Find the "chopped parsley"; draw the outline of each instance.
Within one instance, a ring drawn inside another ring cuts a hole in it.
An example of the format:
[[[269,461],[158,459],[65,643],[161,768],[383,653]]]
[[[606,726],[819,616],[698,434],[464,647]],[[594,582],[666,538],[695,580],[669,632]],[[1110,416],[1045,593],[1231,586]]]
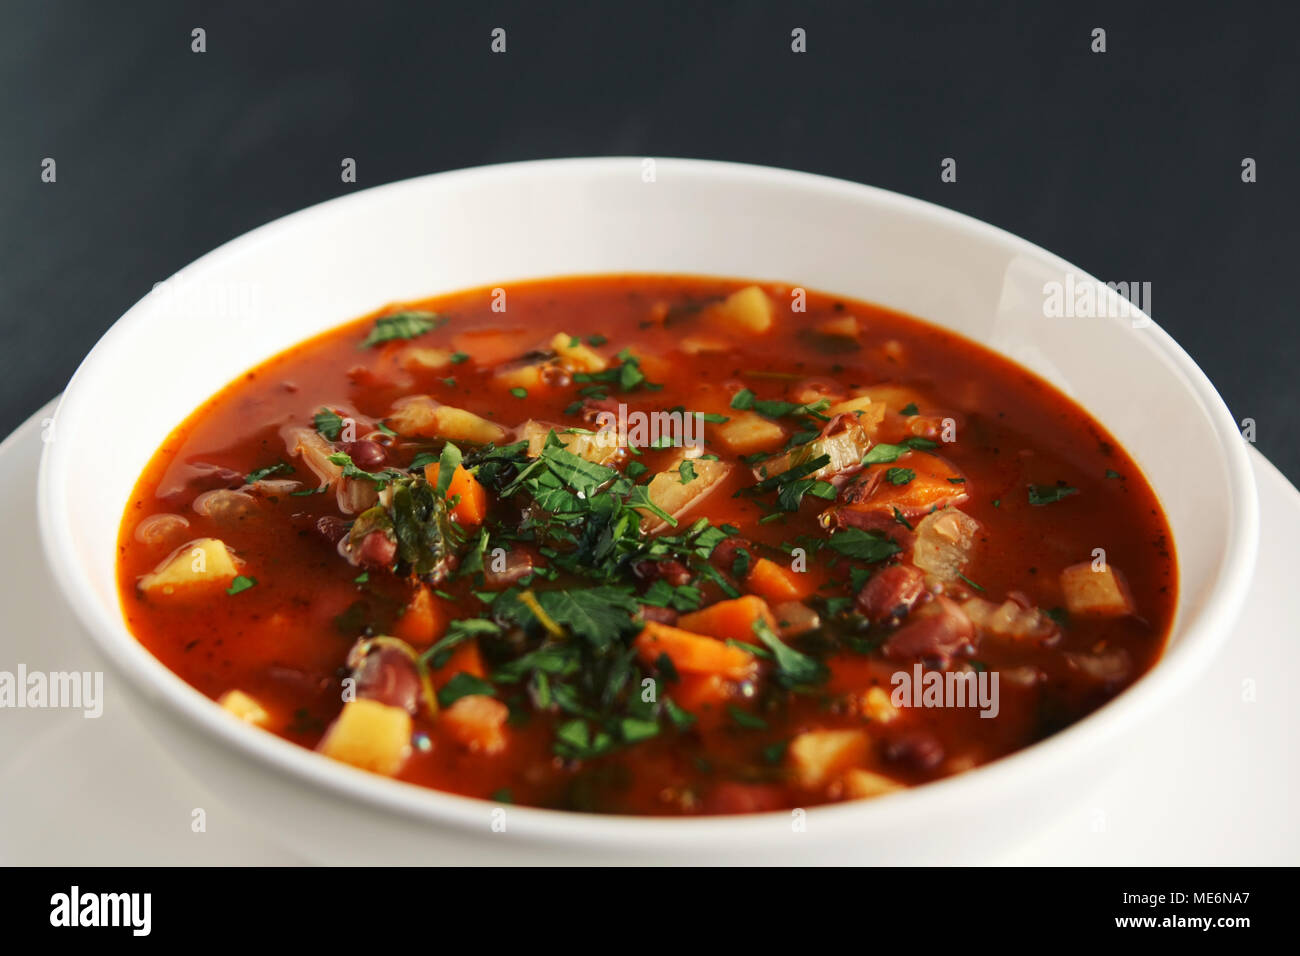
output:
[[[361,350],[395,340],[413,339],[445,324],[446,318],[430,312],[415,310],[405,310],[379,318],[370,332],[360,345]]]

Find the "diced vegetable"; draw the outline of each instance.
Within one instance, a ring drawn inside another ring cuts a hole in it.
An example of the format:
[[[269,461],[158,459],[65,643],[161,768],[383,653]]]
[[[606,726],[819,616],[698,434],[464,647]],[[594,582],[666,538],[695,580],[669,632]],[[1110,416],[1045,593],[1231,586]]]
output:
[[[732,646],[719,639],[652,621],[647,621],[644,628],[634,642],[643,663],[653,666],[663,654],[667,655],[677,671],[695,674],[715,674],[735,680],[742,680],[753,676],[756,666],[756,659],[744,649]]]
[[[822,321],[816,327],[817,331],[823,335],[856,339],[860,331],[860,324],[857,318],[851,315],[846,315]]]
[[[799,785],[807,790],[819,789],[831,783],[847,770],[864,761],[868,755],[869,741],[866,731],[847,729],[811,731],[799,734],[790,743],[787,756]]]
[[[506,705],[492,697],[474,693],[460,698],[442,711],[440,720],[455,740],[471,752],[489,756],[501,753],[507,746],[505,726],[510,711]]]
[[[679,675],[677,683],[669,685],[671,699],[683,710],[695,717],[699,728],[708,729],[718,726],[727,717],[725,707],[733,695],[734,684],[718,673],[703,674],[684,672]]]
[[[889,693],[879,686],[873,686],[862,695],[861,704],[862,713],[871,721],[881,723],[890,723],[899,717],[898,709],[893,706]]]
[[[502,365],[493,371],[493,380],[504,389],[521,388],[526,391],[540,389],[544,384],[543,370],[546,362],[533,362],[535,363],[511,364]]]
[[[445,632],[448,622],[448,616],[442,605],[441,600],[435,597],[427,585],[421,584],[402,614],[393,625],[392,634],[417,648],[427,648]]]
[[[419,395],[401,399],[395,403],[388,419],[389,425],[400,434],[408,436],[435,437],[478,444],[501,441],[506,435],[506,429],[467,410],[440,404],[427,396]]]
[[[693,459],[691,465],[694,477],[683,483],[680,468],[682,462],[687,459],[679,455],[674,465],[666,470],[655,475],[648,485],[647,494],[650,501],[675,519],[689,511],[703,500],[724,481],[731,470],[731,466],[721,461],[701,458]],[[644,529],[653,534],[670,526],[649,510],[638,509],[645,517]]]
[[[458,499],[457,503],[451,510],[451,515],[460,525],[473,527],[481,524],[486,516],[488,503],[487,492],[471,473],[464,466],[457,465],[446,492],[447,500]],[[435,462],[425,467],[426,480],[436,487],[438,483],[439,473],[439,464]]]
[[[807,597],[815,590],[815,581],[810,575],[791,570],[767,558],[760,558],[751,565],[745,580],[746,587],[771,602],[797,601]]]
[[[1014,640],[1042,640],[1058,633],[1057,623],[1042,610],[1034,607],[1026,607],[1009,598],[1000,605],[976,596],[962,602],[962,608],[977,628],[986,633]]]
[[[679,348],[685,353],[692,356],[709,353],[718,353],[728,351],[733,347],[725,339],[699,335],[685,337],[678,342]]]
[[[1134,613],[1134,605],[1129,587],[1121,572],[1108,564],[1095,571],[1091,562],[1084,562],[1066,568],[1061,572],[1060,581],[1068,611],[1072,616],[1085,617],[1118,617]]]
[[[679,625],[687,630],[721,639],[729,639],[750,644],[758,644],[754,628],[755,622],[760,620],[774,631],[778,629],[778,622],[766,602],[761,598],[750,594],[739,598],[721,601],[701,610],[684,615],[679,620]]]
[[[592,373],[602,371],[607,367],[607,361],[598,353],[566,333],[556,333],[551,342],[551,348],[561,359],[565,367],[573,371]]]
[[[232,689],[222,694],[217,701],[222,708],[244,722],[264,728],[269,724],[270,715],[263,705],[253,697],[237,689]]]
[[[854,390],[857,395],[869,398],[874,402],[882,404],[889,412],[899,414],[906,408],[915,407],[919,410],[931,403],[919,390],[907,386],[888,384],[879,384]]]
[[[729,421],[713,426],[712,434],[725,450],[735,455],[746,456],[760,452],[773,451],[785,442],[786,432],[780,425],[751,411],[734,411],[729,414]]]
[[[755,475],[761,479],[770,478],[825,456],[829,457],[829,463],[802,477],[823,479],[855,470],[860,466],[864,455],[870,447],[871,441],[865,428],[856,421],[845,418],[842,426],[835,434],[822,437],[794,448],[779,457],[763,462],[755,468]]]
[[[485,679],[488,673],[476,640],[471,638],[455,647],[443,665],[434,671],[432,678],[434,688],[440,690],[457,674],[464,673],[476,678]]]
[[[319,752],[332,758],[375,773],[391,776],[399,772],[410,754],[411,717],[406,710],[363,698],[346,702],[318,746]]]
[[[956,508],[951,507],[925,516],[916,526],[916,539],[913,552],[913,562],[917,568],[943,581],[954,581],[964,569],[969,560],[981,527],[979,522]]]
[[[866,395],[847,399],[833,404],[827,409],[826,414],[830,416],[842,414],[852,414],[857,422],[866,429],[870,435],[881,422],[886,412],[885,404],[875,401]]]
[[[845,794],[851,799],[866,799],[905,789],[904,785],[892,779],[881,774],[853,767],[844,774]]]
[[[960,471],[939,456],[920,451],[906,451],[895,460],[869,466],[860,477],[844,487],[839,496],[840,508],[861,513],[874,513],[894,518],[895,509],[906,518],[913,518],[960,503],[969,497],[967,485]]]
[[[500,442],[507,434],[505,428],[464,409],[443,405],[436,410],[435,425],[438,436],[454,441],[464,441],[477,444],[485,444],[491,442]]]
[[[572,430],[567,426],[530,419],[521,424],[516,430],[517,439],[528,443],[528,456],[535,458],[540,456],[552,431],[567,451],[595,464],[608,464],[616,458],[622,449],[617,429],[612,428],[586,432]]]
[[[239,572],[233,555],[221,540],[214,538],[200,538],[181,546],[162,562],[154,572],[144,575],[139,582],[139,589],[150,596],[175,594],[177,591],[202,588],[205,592],[229,585]]]
[[[420,348],[412,347],[404,351],[402,358],[403,362],[408,368],[435,371],[446,369],[452,364],[452,354],[449,350],[438,348]]]
[[[738,333],[755,334],[766,332],[772,325],[774,310],[772,302],[766,293],[759,286],[751,285],[734,292],[725,299],[708,310],[709,316]]]

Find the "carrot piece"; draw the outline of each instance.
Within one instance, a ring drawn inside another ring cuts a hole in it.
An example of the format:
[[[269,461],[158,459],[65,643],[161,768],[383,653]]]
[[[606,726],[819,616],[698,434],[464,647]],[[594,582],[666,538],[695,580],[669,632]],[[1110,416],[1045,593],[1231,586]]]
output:
[[[665,653],[679,672],[698,674],[716,674],[740,681],[753,675],[756,659],[746,651],[710,637],[655,622],[649,621],[634,643],[643,662],[653,664]]]
[[[486,678],[487,673],[476,641],[472,638],[453,649],[445,663],[433,672],[432,679],[435,689],[440,691],[457,673],[466,673],[479,678]]]
[[[751,591],[772,602],[780,602],[804,599],[816,590],[816,583],[810,574],[790,570],[767,558],[759,558],[752,566],[746,578],[745,584]]]
[[[446,493],[449,499],[458,498],[457,504],[451,510],[451,515],[459,524],[476,526],[482,523],[487,513],[487,493],[484,488],[468,470],[458,464],[454,471]],[[426,480],[436,486],[439,475],[439,464],[435,462],[426,466],[425,471]]]
[[[493,755],[503,751],[507,742],[504,726],[509,714],[508,707],[500,701],[485,695],[468,695],[457,700],[442,712],[441,721],[456,741],[471,752]]]
[[[428,647],[443,634],[447,625],[447,617],[440,601],[433,596],[427,585],[420,585],[402,615],[394,624],[393,635],[418,648]]]
[[[713,729],[721,724],[726,715],[725,706],[734,686],[719,674],[702,674],[680,673],[678,683],[669,685],[671,698],[681,708],[695,717],[699,728],[706,730]]]
[[[677,623],[685,630],[710,635],[717,638],[734,640],[752,644],[757,641],[754,629],[754,621],[762,620],[775,631],[777,627],[776,619],[764,599],[751,594],[734,599],[722,601],[702,610],[683,615]]]

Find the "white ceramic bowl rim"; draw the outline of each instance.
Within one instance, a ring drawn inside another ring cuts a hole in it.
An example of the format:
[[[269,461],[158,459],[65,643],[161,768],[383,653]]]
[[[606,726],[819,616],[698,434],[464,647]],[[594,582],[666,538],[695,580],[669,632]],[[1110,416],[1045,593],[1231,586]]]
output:
[[[856,827],[882,830],[932,819],[954,800],[989,806],[1021,775],[1047,773],[1067,765],[1121,729],[1134,717],[1168,699],[1205,665],[1240,610],[1252,574],[1258,538],[1258,504],[1244,443],[1228,410],[1205,375],[1167,334],[1153,324],[1147,329],[1154,349],[1174,367],[1213,420],[1214,430],[1223,454],[1231,493],[1229,539],[1201,610],[1179,624],[1180,640],[1146,676],[1095,713],[1039,743],[969,772],[883,798],[809,808],[809,818],[830,825],[851,815]],[[45,446],[39,482],[39,523],[51,572],[76,615],[106,656],[144,694],[159,698],[181,718],[271,771],[288,773],[323,790],[416,819],[481,829],[489,803],[395,781],[359,771],[231,719],[207,698],[171,672],[134,639],[122,641],[123,625],[95,600],[86,572],[74,559],[73,526],[60,508],[73,472],[72,451],[57,440]],[[774,818],[788,831],[790,813],[684,818],[609,816],[511,806],[511,830],[528,839],[576,845],[610,844],[652,848],[749,845],[772,837]],[[1029,257],[1079,275],[1083,272],[1036,246],[995,227],[948,209],[870,186],[799,172],[724,162],[659,159],[683,175],[784,184],[848,200],[869,195],[874,202],[907,209],[908,215],[999,242]],[[595,175],[642,159],[612,157],[532,161],[445,172],[384,185],[318,204],[269,223],[227,243],[186,267],[187,277],[276,237],[278,233],[388,192],[415,189],[428,180],[459,184],[480,178],[544,174],[551,171]],[[77,389],[85,368],[107,360],[143,318],[138,304],[115,323],[87,357],[69,384],[55,416],[72,420],[94,397]]]

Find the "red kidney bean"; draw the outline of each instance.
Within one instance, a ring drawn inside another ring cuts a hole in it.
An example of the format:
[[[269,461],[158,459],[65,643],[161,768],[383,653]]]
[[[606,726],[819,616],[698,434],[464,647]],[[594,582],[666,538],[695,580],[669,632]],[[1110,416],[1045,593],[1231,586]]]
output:
[[[882,749],[882,755],[887,761],[905,766],[915,770],[925,771],[934,769],[943,761],[945,754],[943,746],[934,734],[922,730],[915,730],[902,733],[885,742]]]
[[[633,569],[635,574],[643,580],[652,582],[658,579],[662,579],[672,586],[679,586],[687,584],[691,579],[691,572],[684,563],[674,559],[667,559],[656,561],[643,561],[636,564]]]
[[[339,517],[333,516],[323,516],[314,523],[315,530],[331,544],[337,544],[346,534],[348,530],[348,523]]]
[[[372,440],[364,439],[345,443],[342,447],[344,452],[349,455],[356,466],[367,471],[374,471],[383,467],[388,462],[388,455],[383,446]]]
[[[856,595],[857,606],[871,621],[878,623],[889,620],[900,620],[908,615],[925,590],[924,574],[913,566],[900,564],[884,568],[874,574]]]
[[[963,610],[949,598],[939,595],[915,614],[887,640],[883,648],[886,657],[897,659],[921,659],[934,661],[944,667],[956,652],[973,641],[975,636],[973,624]]]
[[[731,572],[738,551],[743,549],[749,554],[751,561],[757,558],[755,546],[747,539],[734,535],[726,538],[716,545],[709,559],[711,564],[727,573]]]
[[[676,611],[670,608],[644,604],[640,604],[640,615],[643,620],[652,621],[670,626],[676,624],[679,615]]]
[[[380,568],[392,567],[396,556],[396,543],[389,538],[385,532],[376,530],[369,533],[363,538],[358,550],[358,563],[365,566]]]
[[[378,646],[370,650],[353,669],[352,675],[355,680],[357,697],[374,700],[387,705],[402,708],[415,715],[422,704],[422,684],[414,662],[409,656],[398,648]]]

